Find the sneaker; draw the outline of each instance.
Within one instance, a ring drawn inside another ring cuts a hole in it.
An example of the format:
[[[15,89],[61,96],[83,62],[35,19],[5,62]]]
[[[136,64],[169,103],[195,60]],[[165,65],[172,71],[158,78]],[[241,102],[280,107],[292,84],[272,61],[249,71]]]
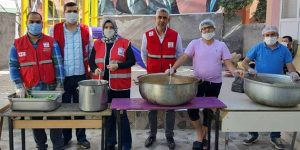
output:
[[[48,146],[47,144],[42,144],[44,145],[38,145],[35,147],[39,150],[47,150]]]
[[[193,144],[192,150],[202,150],[203,148],[202,142],[194,141]]]
[[[258,137],[251,136],[251,138],[247,139],[246,138],[243,142],[244,145],[248,145],[247,146],[252,144],[258,141]]]
[[[176,149],[175,148],[175,142],[173,138],[174,137],[167,137],[167,144],[170,150]]]
[[[90,142],[88,140],[84,139],[77,142],[79,143],[76,144],[81,145],[79,146],[85,149],[89,149],[90,147]]]
[[[203,139],[202,143],[203,147],[203,150],[207,150],[208,146],[208,140],[207,139]]]
[[[156,138],[155,136],[150,136],[146,139],[145,143],[145,147],[149,147],[155,142]]]
[[[282,138],[272,138],[270,141],[270,143],[276,148],[274,149],[283,150],[284,149],[284,145],[281,139]]]
[[[107,145],[107,149],[105,150],[115,150],[115,145]]]
[[[64,147],[66,147],[70,145],[71,144],[71,140],[67,141],[64,141]]]

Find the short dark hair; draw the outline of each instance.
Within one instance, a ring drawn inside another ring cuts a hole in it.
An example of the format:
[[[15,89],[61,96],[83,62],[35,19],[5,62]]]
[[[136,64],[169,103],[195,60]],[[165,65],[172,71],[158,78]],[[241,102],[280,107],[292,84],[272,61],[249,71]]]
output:
[[[27,21],[30,15],[39,15],[42,21],[42,15],[40,13],[36,12],[29,12],[27,15]]]
[[[291,36],[284,36],[281,38],[287,38],[289,41],[290,42],[294,41],[293,40]]]
[[[77,6],[78,5],[74,2],[69,2],[65,4],[64,7],[64,13],[65,11],[68,6],[69,7]]]

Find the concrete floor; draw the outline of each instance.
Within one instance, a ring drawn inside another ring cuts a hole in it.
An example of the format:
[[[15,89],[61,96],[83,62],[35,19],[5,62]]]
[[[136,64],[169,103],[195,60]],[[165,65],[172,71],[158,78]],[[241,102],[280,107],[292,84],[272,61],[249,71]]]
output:
[[[230,133],[229,150],[270,150],[274,149],[269,142],[268,133],[262,133],[259,141],[257,144],[250,146],[246,146],[242,145],[242,141],[249,135],[246,133]],[[176,129],[174,138],[176,142],[176,150],[189,150],[192,148],[192,144],[195,138],[195,131],[192,129]],[[9,80],[9,76],[7,70],[3,70],[5,71],[0,71],[0,100],[6,100],[8,94],[12,93],[14,89],[12,84]],[[144,147],[144,142],[148,135],[146,130],[132,129],[133,149],[136,150],[141,150],[148,149]],[[94,129],[87,129],[87,138],[91,143],[91,150],[100,150],[100,137],[101,131]],[[168,150],[163,130],[159,130],[156,143],[149,149],[152,150]],[[5,119],[4,126],[2,136],[0,142],[0,146],[1,150],[8,150],[9,148],[7,122]],[[31,150],[35,149],[35,143],[33,139],[32,132],[31,130],[26,130],[26,149]],[[21,150],[21,141],[20,130],[14,130],[14,145],[16,150]],[[71,145],[65,148],[68,150],[76,150],[81,148],[77,146],[77,141],[73,137]],[[224,150],[224,140],[225,134],[221,132],[219,143],[219,149]],[[136,98],[137,91],[137,87],[134,87],[132,96]],[[49,149],[52,149],[51,143],[49,138],[48,141]],[[47,130],[48,136],[50,132]],[[135,75],[141,74],[140,72]],[[214,137],[214,135],[211,136]]]
[[[251,146],[243,146],[242,141],[249,135],[246,133],[230,133],[230,138],[228,150],[272,150],[274,149],[269,142],[268,133],[261,133],[260,140],[255,144]],[[158,132],[157,139],[153,146],[149,148],[144,148],[144,140],[148,137],[147,131],[143,130],[132,130],[133,150],[142,150],[146,149],[153,150],[168,150],[168,149],[164,135],[164,132],[161,128]],[[195,138],[195,134],[194,130],[190,129],[183,130],[175,130],[174,138],[176,143],[176,150],[192,150],[192,144]],[[92,129],[87,129],[87,138],[91,143],[91,150],[100,150],[100,130]],[[26,150],[34,150],[36,145],[33,139],[32,132],[31,130],[26,130]],[[0,145],[1,150],[9,150],[8,139],[8,131],[4,130],[1,138]],[[21,150],[21,140],[20,130],[16,130],[14,133],[14,145],[16,150]],[[76,138],[73,138],[71,144],[65,150],[78,150],[82,149],[77,144]],[[225,149],[224,146],[224,133],[221,133],[219,143],[219,149],[221,150]],[[49,149],[52,149],[52,145],[50,140],[48,136],[48,141]],[[214,139],[212,142],[212,148],[214,148]],[[212,133],[212,139],[214,136]],[[47,131],[47,132],[49,136],[49,132]]]

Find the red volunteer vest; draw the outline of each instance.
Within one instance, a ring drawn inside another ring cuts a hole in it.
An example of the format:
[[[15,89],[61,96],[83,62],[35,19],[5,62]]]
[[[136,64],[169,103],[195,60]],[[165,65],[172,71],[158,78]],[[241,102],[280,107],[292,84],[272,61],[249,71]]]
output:
[[[131,85],[131,66],[130,68],[118,69],[115,71],[110,71],[109,74],[109,85],[111,89],[116,90],[126,90],[130,89]],[[125,62],[126,60],[126,52],[130,43],[127,39],[118,39],[114,44],[110,52],[109,64],[113,64]],[[95,62],[100,70],[105,70],[105,64],[106,48],[106,44],[101,40],[99,39],[94,42],[95,56]],[[98,79],[98,77],[94,76],[93,79]],[[101,77],[102,79],[104,74],[102,74]]]
[[[86,75],[89,76],[88,63],[88,59],[89,53],[87,48],[89,44],[89,27],[85,25],[81,24],[80,25],[81,34],[82,42],[82,48],[83,56],[84,60],[83,61],[85,69]],[[59,23],[54,26],[54,33],[53,31],[54,38],[58,43],[60,47],[62,56],[64,59],[64,49],[65,41],[63,23],[64,25],[63,21],[62,23]]]
[[[176,59],[176,46],[178,33],[172,29],[168,28],[167,29],[163,42],[161,43],[158,36],[156,31],[155,28],[146,32],[147,44],[146,49],[147,47],[148,52],[147,63],[147,72],[150,73],[158,73],[163,72],[167,69],[169,68],[169,64],[173,65],[175,63]]]
[[[37,49],[35,49],[27,35],[25,35],[15,40],[14,44],[17,51],[18,57],[18,61],[20,64],[20,74],[23,81],[25,87],[27,88],[31,88],[35,86],[40,82],[38,81],[43,81],[44,83],[49,84],[55,83],[56,79],[54,64],[52,59],[52,55],[54,40],[52,37],[43,34],[41,39],[39,40],[38,44]]]

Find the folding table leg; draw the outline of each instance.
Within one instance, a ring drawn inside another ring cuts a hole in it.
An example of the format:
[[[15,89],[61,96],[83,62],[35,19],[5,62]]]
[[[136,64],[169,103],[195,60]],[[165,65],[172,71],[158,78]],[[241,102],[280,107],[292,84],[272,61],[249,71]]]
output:
[[[208,143],[207,147],[208,145],[207,149],[210,150],[211,145],[210,147],[211,143],[211,119],[208,119]]]
[[[21,136],[22,146],[22,150],[23,150],[27,149],[25,147],[25,129],[21,129]]]
[[[297,132],[294,132],[293,135],[293,137],[291,145],[291,150],[294,150],[295,141],[297,136]]]
[[[225,150],[228,150],[229,138],[229,132],[226,132],[225,135]]]
[[[0,139],[1,141],[2,129],[3,125],[3,121],[4,117],[2,115],[0,118]]]
[[[219,121],[220,117],[220,111],[218,108],[216,111],[215,122],[216,126],[215,133],[215,150],[218,150],[218,143],[219,137],[219,133],[220,119]]]
[[[13,121],[11,117],[8,117],[8,121],[9,135],[9,144],[10,150],[14,150],[14,146],[13,135]]]
[[[105,142],[106,144],[105,137],[106,137],[105,130],[105,125],[106,117],[104,116],[102,116],[102,121],[101,136],[101,150],[105,150],[106,149]]]
[[[117,115],[117,119],[118,133],[118,150],[122,150],[122,146],[121,133],[122,133],[121,130],[121,110],[117,110],[117,114],[115,115]]]

